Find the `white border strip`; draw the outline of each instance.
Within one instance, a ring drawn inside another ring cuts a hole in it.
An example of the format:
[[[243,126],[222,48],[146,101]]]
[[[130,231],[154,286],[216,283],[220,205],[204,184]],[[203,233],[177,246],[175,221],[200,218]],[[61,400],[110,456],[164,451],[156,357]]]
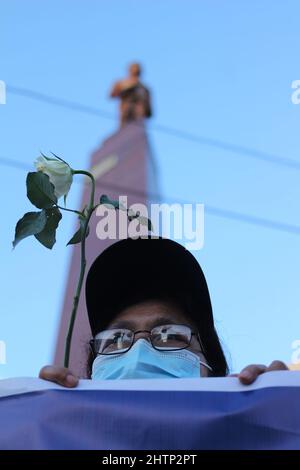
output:
[[[81,380],[78,386],[72,389],[63,387],[50,382],[35,378],[22,378],[4,379],[0,380],[0,398],[20,394],[50,390],[66,390],[70,391],[99,390],[120,390],[143,391],[192,391],[199,392],[203,391],[218,392],[245,392],[274,387],[300,387],[300,371],[277,371],[265,373],[258,377],[254,384],[245,386],[241,384],[237,378],[214,378],[168,379],[146,379],[124,380]]]

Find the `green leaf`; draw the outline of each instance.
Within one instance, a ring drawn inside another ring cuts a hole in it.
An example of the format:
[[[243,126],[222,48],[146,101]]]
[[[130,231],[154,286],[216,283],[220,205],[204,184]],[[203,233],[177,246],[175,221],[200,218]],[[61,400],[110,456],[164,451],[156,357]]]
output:
[[[140,214],[140,212],[136,212],[136,214],[133,210],[132,212],[132,209],[128,209],[127,213],[127,217],[129,221],[131,221],[135,219],[139,218]]]
[[[145,225],[149,228],[147,229],[152,232],[153,230],[153,226],[151,220],[148,218],[143,216],[139,216],[138,219],[141,225]]]
[[[27,196],[31,203],[37,207],[41,209],[47,209],[51,207],[57,203],[57,197],[55,196],[53,184],[49,181],[49,176],[45,174],[40,171],[36,172],[32,172],[28,173],[26,181],[27,191]]]
[[[76,244],[81,242],[83,237],[84,225],[86,219],[83,217],[79,217],[80,221],[80,227],[69,241],[67,244],[67,246],[72,244]],[[87,229],[86,238],[89,234],[89,226]]]
[[[107,195],[101,195],[100,200],[100,204],[112,206],[116,209],[125,209],[122,206],[120,207],[119,201],[110,199]]]
[[[137,219],[141,225],[145,225],[147,226],[149,231],[153,231],[153,227],[152,223],[150,219],[144,216],[141,216],[139,211],[135,212],[131,210],[133,209],[128,209],[127,216],[127,217],[130,222],[135,219]]]
[[[140,215],[140,212],[135,212],[131,210],[133,209],[127,209],[121,204],[117,200],[113,200],[109,199],[107,195],[102,195],[100,198],[100,204],[102,204],[108,206],[112,206],[116,209],[123,210],[127,210],[127,216],[129,221],[131,221],[135,219],[138,219],[141,225],[145,225],[147,226],[149,231],[153,231],[153,226],[151,220],[148,218]]]
[[[62,215],[58,208],[54,207],[45,210],[46,216],[46,222],[45,226],[43,230],[37,234],[35,234],[36,239],[43,245],[47,248],[52,249],[56,241],[56,230],[62,217]]]
[[[38,234],[44,229],[47,220],[45,211],[40,211],[38,212],[28,212],[17,222],[15,230],[15,238],[13,242],[13,248],[23,239],[29,236]]]

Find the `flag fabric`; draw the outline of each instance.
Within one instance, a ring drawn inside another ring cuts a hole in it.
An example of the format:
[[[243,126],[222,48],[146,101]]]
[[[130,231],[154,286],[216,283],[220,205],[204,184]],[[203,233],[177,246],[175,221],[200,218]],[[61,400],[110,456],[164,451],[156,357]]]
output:
[[[67,449],[136,450],[265,449],[300,449],[300,372],[283,371],[262,374],[252,386],[243,386],[234,378],[131,380],[101,381],[82,380],[77,388],[69,389],[35,378],[0,379],[0,449]]]

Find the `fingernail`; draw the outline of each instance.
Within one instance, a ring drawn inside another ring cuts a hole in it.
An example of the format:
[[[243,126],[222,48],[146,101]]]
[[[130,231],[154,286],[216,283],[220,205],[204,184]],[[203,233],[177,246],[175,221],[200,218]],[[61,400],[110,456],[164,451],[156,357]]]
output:
[[[66,377],[65,381],[67,384],[67,385],[71,386],[75,386],[77,384],[77,380],[73,375],[69,374]]]

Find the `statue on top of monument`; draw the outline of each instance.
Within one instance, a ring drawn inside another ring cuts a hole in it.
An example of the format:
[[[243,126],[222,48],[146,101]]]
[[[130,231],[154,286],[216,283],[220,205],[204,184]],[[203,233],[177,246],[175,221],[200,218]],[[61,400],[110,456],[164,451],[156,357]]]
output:
[[[142,119],[151,117],[152,113],[151,107],[150,92],[140,81],[141,71],[141,66],[137,63],[132,63],[129,67],[129,73],[127,78],[118,81],[114,84],[110,93],[110,97],[115,98],[120,98],[120,122],[121,128],[126,123]]]

